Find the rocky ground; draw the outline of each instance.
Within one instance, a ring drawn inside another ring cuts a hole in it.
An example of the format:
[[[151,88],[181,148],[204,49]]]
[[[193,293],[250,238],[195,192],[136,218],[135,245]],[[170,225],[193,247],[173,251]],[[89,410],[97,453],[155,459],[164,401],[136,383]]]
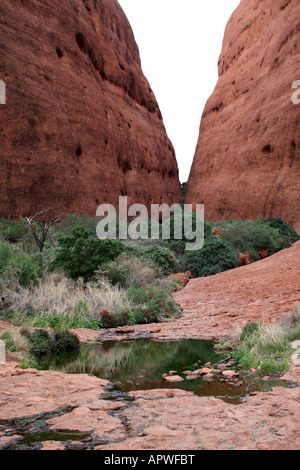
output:
[[[22,370],[17,364],[10,362],[0,367],[0,448],[4,449],[16,444],[22,446],[24,435],[38,430],[47,434],[43,442],[31,444],[40,449],[90,448],[100,450],[127,449],[131,450],[142,449],[194,450],[199,449],[278,449],[283,450],[300,448],[300,365],[293,365],[289,373],[281,379],[295,383],[292,388],[275,387],[272,391],[255,393],[238,406],[213,397],[199,397],[190,392],[178,390],[158,390],[129,392],[130,401],[113,401],[105,399],[105,387],[108,382],[89,375],[68,375],[51,371]],[[299,283],[300,277],[299,260],[300,242],[291,248],[259,262],[208,278],[192,280],[184,290],[174,295],[184,310],[184,315],[176,321],[157,325],[137,326],[124,332],[116,330],[99,332],[79,330],[80,339],[85,342],[94,342],[99,339],[132,338],[147,335],[158,340],[233,336],[237,328],[253,321],[279,319],[289,315],[294,304],[300,301]]]

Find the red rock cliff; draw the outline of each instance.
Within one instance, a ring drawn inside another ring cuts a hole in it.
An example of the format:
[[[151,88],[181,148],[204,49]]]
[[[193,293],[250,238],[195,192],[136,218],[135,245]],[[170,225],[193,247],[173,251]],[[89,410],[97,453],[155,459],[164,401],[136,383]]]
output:
[[[217,220],[230,217],[236,218],[281,217],[300,230],[300,106],[292,103],[292,83],[300,78],[299,60],[300,38],[300,0],[243,0],[230,19],[226,29],[222,52],[219,61],[219,80],[213,93],[206,105],[202,118],[198,143],[187,187],[187,203],[205,203],[206,217]]]
[[[139,53],[129,22],[116,0],[21,0],[0,0],[0,79],[6,83],[8,104],[0,106],[0,216],[9,217],[32,214],[44,208],[54,207],[62,213],[75,212],[95,215],[97,206],[104,202],[116,204],[120,195],[128,195],[129,203],[178,202],[181,197],[177,165],[173,147],[167,136],[160,111],[152,90],[142,72]]]

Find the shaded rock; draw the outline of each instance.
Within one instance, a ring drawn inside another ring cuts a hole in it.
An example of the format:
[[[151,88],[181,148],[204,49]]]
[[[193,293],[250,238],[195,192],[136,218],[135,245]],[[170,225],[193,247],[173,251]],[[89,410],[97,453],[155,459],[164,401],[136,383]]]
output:
[[[0,9],[1,21],[1,37],[6,46],[1,53],[1,69],[6,74],[0,78],[5,81],[7,92],[7,105],[1,107],[2,123],[0,131],[1,150],[0,173],[0,216],[9,218],[35,214],[45,208],[54,207],[58,214],[79,213],[94,216],[100,203],[111,203],[117,208],[119,196],[127,195],[129,204],[173,203],[182,200],[174,149],[166,133],[157,101],[142,71],[138,47],[129,23],[117,0],[89,1],[89,9],[79,0],[66,1],[48,0],[41,2],[20,2],[16,5],[12,0],[2,0]]]
[[[292,85],[299,75],[299,28],[300,4],[298,0],[242,0],[228,22],[218,63],[219,71],[219,79],[216,88],[207,102],[202,116],[198,142],[190,175],[186,188],[186,204],[205,203],[206,218],[214,220],[226,219],[230,217],[234,219],[256,219],[262,215],[266,217],[280,217],[293,225],[296,229],[300,229],[300,204],[299,185],[300,157],[299,106],[292,103]]]
[[[269,253],[269,249],[260,249],[259,251],[259,255],[260,259],[264,259],[264,258],[268,257]]]
[[[240,253],[239,251],[239,258],[238,267],[241,266],[245,265],[246,263],[246,255],[244,253]]]

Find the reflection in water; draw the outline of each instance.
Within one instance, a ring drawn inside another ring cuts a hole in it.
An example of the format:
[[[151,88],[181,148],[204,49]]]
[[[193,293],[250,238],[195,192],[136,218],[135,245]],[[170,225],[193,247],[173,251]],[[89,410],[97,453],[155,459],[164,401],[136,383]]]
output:
[[[162,374],[175,371],[185,379],[184,371],[197,369],[208,362],[214,364],[222,358],[214,352],[212,341],[189,340],[174,342],[157,342],[140,339],[129,342],[105,342],[101,345],[89,346],[82,346],[79,352],[68,354],[63,354],[45,357],[41,362],[41,368],[46,369],[58,370],[68,373],[79,374],[88,373],[108,380],[114,383],[114,389],[125,392],[137,390],[148,390],[158,388],[176,388],[192,391],[201,396],[233,396],[243,395],[247,392],[244,386],[238,386],[227,382],[213,381],[209,382],[199,378],[195,380],[186,380],[176,383],[168,383],[162,378]]]

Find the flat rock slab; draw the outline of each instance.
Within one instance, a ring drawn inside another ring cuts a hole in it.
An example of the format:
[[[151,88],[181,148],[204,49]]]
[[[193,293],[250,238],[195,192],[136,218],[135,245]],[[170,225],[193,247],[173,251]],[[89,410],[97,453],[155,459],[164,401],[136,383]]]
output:
[[[172,375],[174,376],[167,376],[163,378],[168,382],[173,383],[184,381],[185,380],[181,377],[177,375]]]
[[[100,394],[104,393],[104,388],[109,382],[90,375],[70,375],[59,372],[47,371],[38,371],[34,369],[22,369],[16,365],[7,364],[0,366],[0,420],[7,420],[15,418],[22,418],[52,412],[60,408],[67,406],[77,406],[88,401],[94,402]]]
[[[226,403],[222,400],[211,397],[199,397],[190,392],[173,389],[142,390],[128,393],[133,402],[115,402],[102,399],[101,395],[107,382],[88,375],[70,375],[48,371],[22,370],[16,365],[0,366],[1,375],[0,380],[0,420],[36,416],[68,406],[72,409],[59,416],[45,420],[51,432],[66,431],[92,434],[95,449],[112,450],[201,450],[231,450],[262,449],[295,450],[300,448],[300,388],[287,389],[278,387],[267,393],[257,393],[238,406]],[[7,426],[0,427],[0,449],[19,442],[20,437],[17,433],[7,436]],[[49,440],[41,444],[44,450],[52,450],[68,448],[67,443]],[[284,376],[283,380],[293,380],[300,384],[300,366],[293,365],[289,373]],[[76,447],[81,448],[81,443],[76,441]]]

